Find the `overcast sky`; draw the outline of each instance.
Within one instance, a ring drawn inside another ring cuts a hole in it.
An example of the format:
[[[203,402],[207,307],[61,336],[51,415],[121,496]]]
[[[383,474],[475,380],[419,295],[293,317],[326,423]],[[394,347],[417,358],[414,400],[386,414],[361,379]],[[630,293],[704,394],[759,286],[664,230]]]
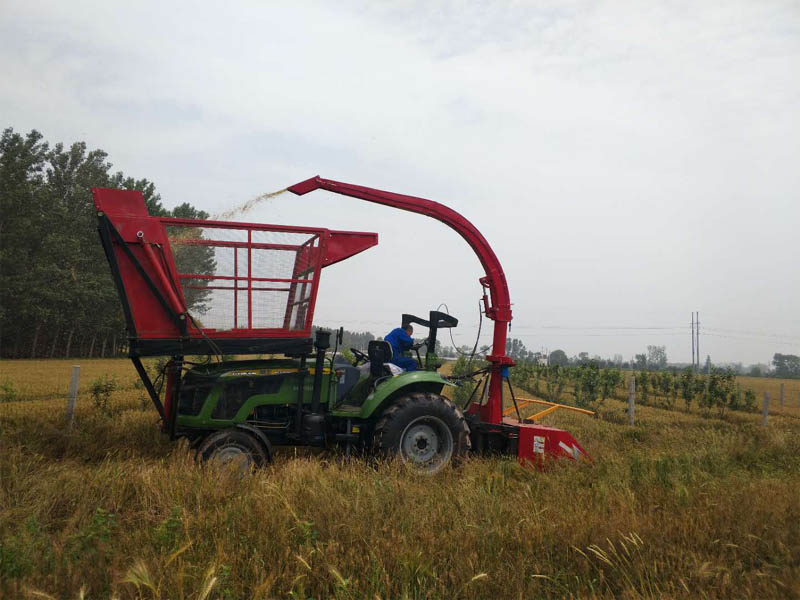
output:
[[[50,142],[83,140],[108,152],[116,170],[154,181],[167,207],[187,201],[212,213],[315,175],[435,199],[467,215],[489,240],[505,268],[515,312],[511,332],[528,346],[628,358],[651,344],[666,345],[670,361],[690,361],[690,312],[699,310],[702,323],[701,352],[716,361],[768,362],[775,352],[800,354],[800,3],[795,2],[370,2],[212,3],[196,2],[3,2],[0,18],[0,124],[24,132],[36,127]],[[480,265],[464,241],[437,221],[318,191],[300,198],[285,194],[258,207],[245,220],[379,232],[379,246],[323,272],[315,323],[385,334],[405,311],[422,315],[444,302],[462,320],[454,341],[472,345],[477,331]],[[490,344],[491,327],[484,326],[482,340]]]

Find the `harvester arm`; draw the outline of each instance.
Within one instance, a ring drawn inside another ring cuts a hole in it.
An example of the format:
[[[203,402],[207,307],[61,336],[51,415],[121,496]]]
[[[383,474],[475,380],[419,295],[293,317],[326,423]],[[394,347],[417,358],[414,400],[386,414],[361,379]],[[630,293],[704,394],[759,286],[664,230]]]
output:
[[[439,220],[453,229],[470,245],[484,268],[485,274],[480,280],[482,287],[489,290],[490,298],[484,293],[484,307],[486,316],[494,321],[494,328],[492,352],[486,359],[492,363],[488,402],[481,409],[481,419],[489,423],[502,423],[502,377],[504,368],[513,365],[513,361],[505,353],[507,332],[512,316],[508,287],[502,266],[487,240],[471,222],[453,209],[434,201],[321,178],[317,176],[289,187],[288,190],[298,195],[303,195],[313,190],[320,189],[427,216]]]

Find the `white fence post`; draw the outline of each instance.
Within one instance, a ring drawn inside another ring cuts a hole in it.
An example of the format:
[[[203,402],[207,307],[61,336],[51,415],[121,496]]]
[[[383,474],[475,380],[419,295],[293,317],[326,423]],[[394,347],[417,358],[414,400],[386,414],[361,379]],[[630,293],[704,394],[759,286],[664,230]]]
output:
[[[769,393],[765,391],[763,400],[762,409],[762,426],[766,427],[768,418],[769,408],[769,399],[770,401]]]
[[[80,373],[80,366],[72,366],[72,369],[67,404],[66,415],[69,426],[72,426],[74,422],[74,414],[77,398]]]
[[[635,422],[635,391],[636,387],[635,380],[635,375],[632,373],[630,377],[629,384],[628,411],[628,415],[629,425],[633,426]]]

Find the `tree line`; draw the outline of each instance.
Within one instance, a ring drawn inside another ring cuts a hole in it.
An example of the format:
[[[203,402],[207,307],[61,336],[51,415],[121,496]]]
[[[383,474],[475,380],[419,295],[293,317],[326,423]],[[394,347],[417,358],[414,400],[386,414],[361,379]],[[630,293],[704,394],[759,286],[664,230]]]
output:
[[[116,356],[126,352],[126,333],[120,303],[98,235],[91,193],[91,187],[106,187],[142,191],[150,215],[204,219],[209,215],[186,202],[170,210],[163,206],[154,184],[146,178],[137,179],[113,170],[107,153],[100,149],[89,150],[84,142],[51,145],[35,130],[23,135],[7,127],[0,137],[0,292],[0,358],[45,358],[79,356]],[[208,256],[196,258],[207,262]]]
[[[645,352],[635,354],[632,360],[626,362],[620,354],[612,358],[603,358],[597,355],[591,356],[585,351],[571,357],[563,350],[557,349],[547,354],[529,351],[521,340],[511,338],[507,339],[507,353],[518,363],[528,362],[565,367],[585,366],[594,364],[601,368],[614,368],[639,371],[668,371],[674,373],[682,372],[685,368],[685,364],[669,364],[665,346],[648,345]],[[767,366],[753,365],[746,369],[741,363],[716,366],[708,355],[700,371],[709,374],[716,369],[730,370],[739,375],[747,375],[757,377],[769,376],[781,378],[800,378],[800,356],[789,354],[775,353],[771,362],[773,369],[768,371]]]

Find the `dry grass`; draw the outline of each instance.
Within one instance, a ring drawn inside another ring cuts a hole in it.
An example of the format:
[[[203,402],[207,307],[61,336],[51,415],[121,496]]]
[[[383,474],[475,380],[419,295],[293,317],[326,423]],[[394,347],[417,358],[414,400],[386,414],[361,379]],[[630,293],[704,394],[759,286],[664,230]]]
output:
[[[79,393],[88,393],[92,381],[106,376],[115,378],[122,389],[131,389],[138,380],[136,372],[130,361],[126,359],[79,359],[24,360],[0,361],[0,383],[9,382],[14,386],[18,400],[39,399],[51,399],[55,397],[67,397],[72,365],[81,366]]]
[[[785,415],[792,415],[800,419],[800,380],[796,379],[783,379],[748,377],[737,377],[737,382],[741,385],[743,389],[752,389],[756,394],[759,408],[761,408],[764,391],[768,392],[770,396],[770,414],[775,413]],[[784,405],[782,408],[779,403],[781,383],[784,385]]]
[[[758,426],[758,416],[736,413],[722,419],[641,406],[637,427],[625,426],[622,402],[608,400],[602,419],[556,414],[549,422],[570,429],[596,459],[591,467],[562,462],[545,474],[526,470],[507,459],[475,459],[432,479],[412,475],[396,464],[377,465],[330,455],[296,458],[285,452],[272,466],[244,480],[196,465],[185,448],[165,442],[155,429],[155,412],[139,407],[140,391],[129,386],[113,395],[114,416],[100,415],[85,392],[80,398],[75,430],[64,428],[62,398],[0,403],[0,597],[77,598],[83,589],[87,598],[403,598],[527,598],[798,597],[800,591],[800,420],[791,414],[774,416],[767,431]],[[17,371],[34,370],[28,381],[39,397],[48,390],[65,391],[70,361],[0,363],[2,373],[21,383]],[[82,361],[84,382],[110,372],[132,384],[132,370],[124,361]]]

